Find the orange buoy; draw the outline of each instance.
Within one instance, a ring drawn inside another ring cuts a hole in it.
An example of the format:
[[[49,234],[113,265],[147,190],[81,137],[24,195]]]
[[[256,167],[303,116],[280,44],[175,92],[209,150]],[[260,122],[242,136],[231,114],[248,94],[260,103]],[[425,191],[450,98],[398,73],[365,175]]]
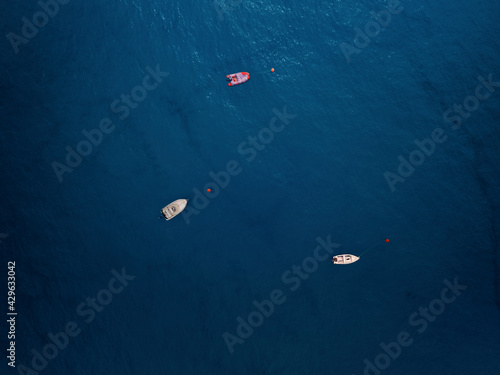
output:
[[[389,241],[389,239],[384,240],[388,243]]]
[[[272,67],[271,72],[274,72],[274,68],[273,69]]]
[[[207,192],[211,192],[211,189],[209,188],[208,187]]]

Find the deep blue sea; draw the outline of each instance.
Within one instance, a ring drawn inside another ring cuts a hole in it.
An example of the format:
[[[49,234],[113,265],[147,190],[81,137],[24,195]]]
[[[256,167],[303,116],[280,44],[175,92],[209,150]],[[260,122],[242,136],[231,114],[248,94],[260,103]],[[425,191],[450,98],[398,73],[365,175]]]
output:
[[[0,216],[2,347],[0,374],[145,375],[167,374],[190,375],[331,375],[475,375],[500,373],[500,109],[500,3],[495,0],[306,1],[286,0],[145,1],[141,0],[54,0],[2,1],[0,86],[2,201]],[[190,199],[187,210],[169,222],[159,218],[161,208],[178,198]],[[363,256],[351,265],[332,265],[331,255],[345,253]],[[226,74],[249,71],[250,81],[228,88]],[[8,284],[8,261],[15,262],[15,284]],[[7,287],[15,285],[15,304],[8,304]],[[7,358],[13,341],[15,360]]]

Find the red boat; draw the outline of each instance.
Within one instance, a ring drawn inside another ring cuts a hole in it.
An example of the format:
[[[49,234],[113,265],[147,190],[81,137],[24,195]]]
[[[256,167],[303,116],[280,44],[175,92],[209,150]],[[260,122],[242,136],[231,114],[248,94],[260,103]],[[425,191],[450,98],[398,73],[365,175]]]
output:
[[[227,80],[231,82],[228,83],[229,86],[233,86],[241,84],[249,80],[250,76],[248,72],[240,72],[238,73],[230,74],[226,76]]]

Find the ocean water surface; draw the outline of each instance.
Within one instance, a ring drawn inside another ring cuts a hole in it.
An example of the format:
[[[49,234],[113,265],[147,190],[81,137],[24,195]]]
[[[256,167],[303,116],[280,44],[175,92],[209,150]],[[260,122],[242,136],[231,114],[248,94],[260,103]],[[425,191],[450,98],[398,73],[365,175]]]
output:
[[[0,235],[2,278],[7,282],[7,261],[16,261],[16,368],[4,357],[1,374],[274,374],[465,374],[492,374],[500,372],[499,186],[500,84],[499,4],[495,1],[310,1],[282,0],[150,1],[132,0],[43,2],[3,3],[0,83],[2,202]],[[158,218],[160,209],[177,198],[190,198],[187,213],[168,222]],[[364,255],[350,266],[333,266],[329,252]],[[226,74],[247,71],[252,78],[241,86],[227,87]],[[214,174],[223,180],[229,162],[233,172],[221,186],[213,185]],[[8,350],[7,321],[1,339]],[[1,309],[7,312],[6,286]],[[34,31],[26,22],[44,24]],[[36,15],[44,8],[54,16]],[[78,150],[86,156],[66,156]],[[89,133],[95,144],[84,143]]]

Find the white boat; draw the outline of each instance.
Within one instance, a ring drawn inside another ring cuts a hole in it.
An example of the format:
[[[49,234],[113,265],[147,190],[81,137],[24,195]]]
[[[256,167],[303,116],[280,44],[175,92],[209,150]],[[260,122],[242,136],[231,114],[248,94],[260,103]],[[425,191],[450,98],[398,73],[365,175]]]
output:
[[[164,207],[161,211],[162,215],[166,220],[170,220],[171,219],[180,213],[184,210],[187,204],[188,200],[184,199],[178,199]]]
[[[360,258],[356,256],[351,254],[341,254],[339,255],[335,255],[332,259],[333,263],[336,264],[350,264],[356,262]]]

